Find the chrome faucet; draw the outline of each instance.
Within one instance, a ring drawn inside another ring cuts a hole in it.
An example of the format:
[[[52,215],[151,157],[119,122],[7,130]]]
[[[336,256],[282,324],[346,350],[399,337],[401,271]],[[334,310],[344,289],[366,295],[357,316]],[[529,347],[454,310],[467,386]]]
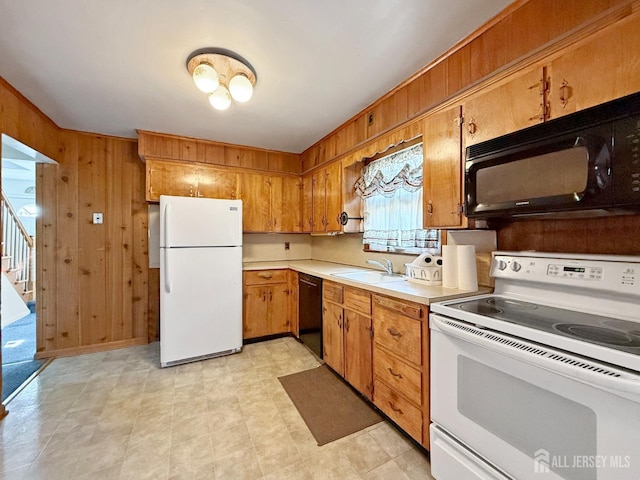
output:
[[[383,270],[385,270],[387,274],[392,275],[393,273],[393,265],[391,261],[385,258],[381,259],[386,262],[386,265],[382,264],[382,263],[375,260],[366,260],[366,263],[369,264],[380,266]]]

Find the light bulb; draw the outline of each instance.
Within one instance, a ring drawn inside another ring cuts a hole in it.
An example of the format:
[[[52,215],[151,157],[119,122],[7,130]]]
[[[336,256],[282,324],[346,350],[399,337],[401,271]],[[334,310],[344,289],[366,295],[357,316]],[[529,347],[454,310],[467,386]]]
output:
[[[244,103],[251,99],[253,91],[253,86],[247,76],[241,73],[237,73],[230,81],[229,86],[230,93],[234,100]]]
[[[218,88],[219,84],[218,74],[211,64],[204,62],[196,66],[192,74],[193,79],[195,84],[198,89],[205,93],[212,93]]]
[[[209,95],[209,102],[215,109],[220,110],[226,110],[231,104],[232,99],[230,93],[224,85],[220,85],[219,88]]]

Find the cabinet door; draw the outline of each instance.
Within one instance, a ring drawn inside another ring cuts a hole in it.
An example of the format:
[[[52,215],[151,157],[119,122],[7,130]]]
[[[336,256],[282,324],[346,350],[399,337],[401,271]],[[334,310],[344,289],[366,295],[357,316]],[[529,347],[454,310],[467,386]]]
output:
[[[326,204],[325,187],[326,189],[326,172],[323,170],[319,170],[312,175],[312,194],[313,216],[313,221],[312,232],[325,232],[327,223],[325,214]]]
[[[269,310],[268,293],[267,287],[263,286],[245,286],[244,291],[243,331],[243,338],[253,338],[263,336],[268,334],[270,328],[268,310]]]
[[[196,170],[193,165],[175,162],[169,162],[158,160],[147,159],[146,166],[146,180],[147,186],[146,201],[158,202],[160,195],[191,196],[196,196]]]
[[[339,216],[343,209],[342,200],[342,167],[340,161],[333,163],[326,168],[325,175],[325,212],[326,226],[325,230],[333,232],[337,231],[341,231],[342,227],[339,221]]]
[[[196,168],[196,172],[198,189],[198,196],[208,198],[231,199],[237,198],[237,173],[233,171],[204,166]]]
[[[261,174],[243,173],[239,173],[239,191],[240,197],[243,201],[243,231],[248,232],[266,232],[270,231],[271,224],[270,199],[271,193],[269,177]]]
[[[500,82],[496,87],[485,90],[467,100],[464,105],[464,123],[463,134],[464,144],[467,146],[500,136],[536,124],[540,123],[544,120],[545,86],[543,80],[543,68],[539,66],[534,66],[517,73]]]
[[[272,231],[277,232],[301,232],[301,188],[300,179],[296,177],[287,177],[271,176],[271,201]]]
[[[288,285],[286,284],[278,284],[267,286],[268,304],[268,311],[269,335],[274,334],[282,333],[290,331],[289,312],[289,294]]]
[[[343,357],[343,334],[342,330],[343,320],[343,311],[342,306],[327,302],[323,302],[323,360],[340,375],[344,376]]]
[[[640,13],[636,13],[596,33],[576,47],[570,50],[551,62],[549,69],[551,79],[550,94],[550,118],[555,118],[640,91],[640,56],[636,54],[640,49]]]
[[[299,338],[299,273],[293,270],[288,270],[288,283],[289,295],[288,306],[289,312],[288,316],[290,325],[290,330],[295,336]]]
[[[367,316],[348,310],[344,310],[344,361],[345,369],[344,376],[346,380],[367,398],[371,400],[372,396],[372,349],[371,326],[371,318]]]
[[[313,175],[305,175],[302,179],[302,231],[306,233],[313,231],[314,220],[313,215],[314,215],[313,204],[313,191],[312,187],[313,179]]]
[[[460,117],[460,107],[456,107],[427,118],[424,123],[423,146],[423,196],[423,228],[466,227],[466,217],[462,215],[463,195],[463,165],[461,153],[460,127],[457,121]]]

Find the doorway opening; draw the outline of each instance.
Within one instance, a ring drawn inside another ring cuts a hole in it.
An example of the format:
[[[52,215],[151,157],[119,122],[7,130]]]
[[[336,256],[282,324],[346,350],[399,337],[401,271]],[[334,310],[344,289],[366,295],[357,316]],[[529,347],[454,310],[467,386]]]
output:
[[[2,134],[1,140],[2,216],[2,263],[1,306],[2,380],[2,402],[8,401],[20,388],[41,366],[45,362],[34,359],[37,347],[36,279],[36,221],[39,209],[36,200],[36,167],[38,163],[56,163],[50,159],[9,136]]]

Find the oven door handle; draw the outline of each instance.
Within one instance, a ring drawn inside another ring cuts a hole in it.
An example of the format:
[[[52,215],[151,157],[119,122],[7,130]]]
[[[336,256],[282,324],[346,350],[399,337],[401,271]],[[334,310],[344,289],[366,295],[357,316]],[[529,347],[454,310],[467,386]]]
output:
[[[619,392],[629,393],[640,396],[640,376],[636,376],[637,380],[629,377],[633,375],[589,359],[585,359],[568,353],[489,330],[485,330],[474,326],[453,320],[454,324],[448,323],[448,319],[432,313],[429,320],[443,333],[511,357],[541,368],[590,385],[596,388]]]

